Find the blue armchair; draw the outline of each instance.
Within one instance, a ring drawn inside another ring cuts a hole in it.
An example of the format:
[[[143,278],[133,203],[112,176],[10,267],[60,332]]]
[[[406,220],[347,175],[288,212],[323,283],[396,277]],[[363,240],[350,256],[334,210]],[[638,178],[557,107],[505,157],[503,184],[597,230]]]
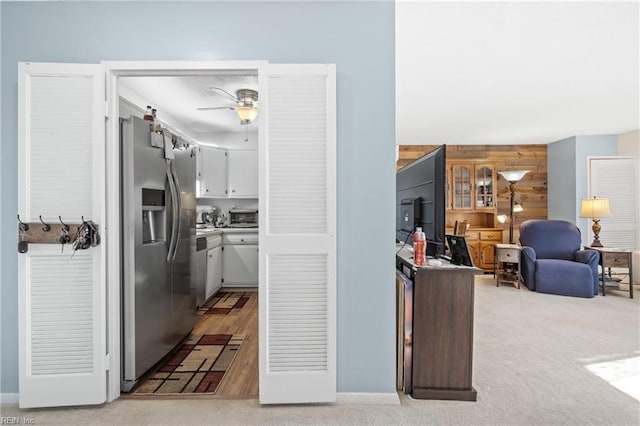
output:
[[[570,222],[558,220],[527,220],[520,225],[520,243],[522,247],[521,265],[524,284],[531,290],[544,293],[590,298],[598,294],[598,286],[599,280],[598,273],[599,253],[594,250],[581,250],[581,237],[580,230]]]

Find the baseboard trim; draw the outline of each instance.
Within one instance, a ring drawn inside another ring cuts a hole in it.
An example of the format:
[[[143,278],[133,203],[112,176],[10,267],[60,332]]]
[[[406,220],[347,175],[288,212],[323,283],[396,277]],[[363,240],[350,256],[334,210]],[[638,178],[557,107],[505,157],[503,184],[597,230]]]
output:
[[[364,393],[340,392],[337,395],[336,404],[353,404],[376,405],[400,405],[400,400],[397,393]]]
[[[362,393],[340,392],[337,395],[336,404],[352,404],[375,405],[400,405],[400,400],[397,393]],[[0,404],[19,404],[19,393],[0,393]]]
[[[19,402],[19,394],[17,393],[0,393],[0,404],[18,404]]]

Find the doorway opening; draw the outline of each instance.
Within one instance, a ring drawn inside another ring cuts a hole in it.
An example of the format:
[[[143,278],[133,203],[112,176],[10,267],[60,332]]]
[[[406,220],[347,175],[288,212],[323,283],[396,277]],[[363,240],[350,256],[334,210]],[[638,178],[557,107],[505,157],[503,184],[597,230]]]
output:
[[[178,338],[182,342],[171,346],[163,357],[138,376],[130,390],[122,384],[128,368],[126,357],[135,346],[135,331],[140,335],[148,334],[150,328],[128,324],[135,315],[135,304],[126,301],[127,291],[115,280],[109,280],[109,336],[109,346],[113,361],[108,380],[108,400],[117,399],[123,390],[144,394],[206,393],[219,396],[256,398],[258,394],[258,242],[257,215],[254,229],[230,229],[225,233],[231,211],[246,210],[258,211],[257,164],[261,116],[241,120],[239,108],[249,106],[258,111],[258,74],[261,63],[225,63],[218,68],[210,64],[189,63],[183,68],[149,68],[142,64],[109,64],[108,97],[112,100],[108,117],[119,117],[107,123],[108,174],[112,177],[107,199],[111,230],[121,236],[121,243],[110,246],[110,276],[119,277],[127,261],[122,255],[129,229],[121,213],[130,208],[120,196],[124,175],[121,159],[121,129],[114,124],[122,120],[143,120],[148,105],[156,110],[151,132],[156,130],[182,149],[189,149],[197,159],[196,186],[190,194],[181,187],[179,198],[188,209],[176,210],[186,217],[177,221],[187,228],[189,251],[192,257],[191,266],[194,319],[191,332]],[[234,246],[235,236],[253,235],[252,253],[247,257],[247,246]],[[202,254],[204,262],[197,262],[196,240],[211,245]],[[223,153],[227,159],[221,164],[211,164],[212,152]],[[161,244],[169,247],[168,237]],[[134,313],[127,315],[127,304]],[[147,313],[138,313],[137,319],[144,317]],[[239,96],[251,92],[250,98]],[[246,105],[247,99],[257,105]],[[134,332],[126,334],[127,327]]]

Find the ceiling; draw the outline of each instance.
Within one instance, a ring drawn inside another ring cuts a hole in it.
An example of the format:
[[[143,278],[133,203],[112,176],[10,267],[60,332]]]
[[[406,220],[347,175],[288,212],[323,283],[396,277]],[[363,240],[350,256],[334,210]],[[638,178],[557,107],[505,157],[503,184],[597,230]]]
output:
[[[396,6],[396,144],[513,144],[548,143],[575,135],[618,134],[640,128],[640,114],[638,2],[435,2],[397,1]],[[120,81],[139,105],[149,103],[158,109],[159,118],[185,127],[182,132],[199,141],[220,132],[256,131],[259,118],[246,129],[232,110],[198,111],[198,107],[234,105],[229,98],[208,87],[220,87],[233,94],[240,88],[258,89],[257,76],[220,71],[213,75],[169,77],[121,77]]]
[[[227,109],[200,111],[196,108],[217,106],[226,107],[232,107],[236,106],[233,100],[219,91],[209,89],[213,87],[218,87],[234,95],[238,89],[249,89],[258,90],[258,80],[257,75],[240,75],[223,71],[210,75],[122,77],[118,80],[122,86],[121,95],[138,106],[144,108],[146,103],[157,109],[158,118],[175,126],[182,126],[182,131],[195,139],[204,134],[224,132],[238,132],[245,131],[245,125],[241,125],[238,117],[235,111]],[[256,128],[260,116],[249,126]]]
[[[639,55],[638,2],[454,2],[396,2],[396,144],[513,144],[548,143],[575,135],[618,134],[639,128]]]

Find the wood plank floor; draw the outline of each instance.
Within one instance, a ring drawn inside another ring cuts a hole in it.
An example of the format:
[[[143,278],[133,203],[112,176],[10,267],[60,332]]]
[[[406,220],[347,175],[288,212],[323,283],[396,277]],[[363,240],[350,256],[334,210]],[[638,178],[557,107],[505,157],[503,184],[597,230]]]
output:
[[[257,289],[246,288],[238,289],[222,289],[221,292],[242,294],[250,296],[247,302],[241,309],[234,309],[227,314],[201,314],[191,334],[231,334],[235,336],[243,336],[244,339],[235,357],[225,374],[215,394],[186,393],[182,394],[145,394],[125,393],[121,394],[121,398],[144,399],[156,400],[161,399],[206,398],[243,398],[254,399],[258,397],[258,296]],[[149,378],[152,372],[142,379],[141,384]]]
[[[258,291],[251,291],[249,300],[243,308],[225,315],[201,315],[200,320],[192,332],[198,334],[230,334],[245,336],[236,356],[218,388],[216,396],[256,398],[258,393]]]

